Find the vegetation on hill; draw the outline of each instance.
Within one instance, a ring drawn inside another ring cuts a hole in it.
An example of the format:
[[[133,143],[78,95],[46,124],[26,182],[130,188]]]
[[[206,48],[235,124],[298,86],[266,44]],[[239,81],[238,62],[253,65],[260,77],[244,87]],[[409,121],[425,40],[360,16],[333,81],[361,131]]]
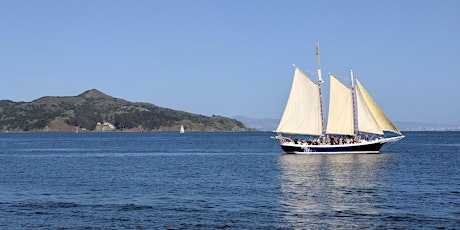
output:
[[[117,130],[134,131],[138,130],[153,131],[178,131],[182,124],[187,131],[247,131],[248,129],[244,124],[234,119],[214,115],[210,117],[196,114],[159,107],[149,103],[135,103],[109,96],[95,89],[91,89],[77,96],[59,97],[43,97],[31,102],[15,102],[8,100],[0,100],[0,130],[7,131],[75,131],[77,127],[80,130],[97,131],[98,124],[109,123],[115,126]]]

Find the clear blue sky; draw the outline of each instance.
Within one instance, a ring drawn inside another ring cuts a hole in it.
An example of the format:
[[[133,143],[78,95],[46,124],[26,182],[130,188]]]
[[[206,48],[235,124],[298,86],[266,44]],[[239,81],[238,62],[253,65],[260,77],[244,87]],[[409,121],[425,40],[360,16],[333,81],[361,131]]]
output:
[[[0,69],[1,83],[0,98],[16,101],[30,101],[43,96],[73,96],[94,88],[112,96],[135,102],[148,102],[160,106],[206,115],[216,114],[226,116],[241,115],[260,118],[280,118],[288,96],[295,64],[314,76],[316,69],[315,42],[320,40],[323,76],[330,72],[347,82],[350,68],[392,120],[460,124],[460,1],[451,0],[375,1],[270,1],[266,0],[254,1],[184,1],[119,1],[115,0],[81,1],[12,1],[0,1]]]

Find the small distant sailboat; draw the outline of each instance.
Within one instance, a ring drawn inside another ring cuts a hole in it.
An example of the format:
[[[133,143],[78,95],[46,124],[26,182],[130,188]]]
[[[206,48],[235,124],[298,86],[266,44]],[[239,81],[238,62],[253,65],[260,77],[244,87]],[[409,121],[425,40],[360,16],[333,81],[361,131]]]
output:
[[[180,132],[181,133],[185,133],[185,130],[183,125],[181,125]]]
[[[351,88],[347,87],[330,73],[330,92],[327,128],[324,129],[323,109],[321,85],[324,81],[321,76],[321,72],[318,43],[316,53],[318,60],[318,82],[314,82],[302,71],[296,66],[289,98],[280,122],[276,130],[277,134],[275,138],[279,139],[281,147],[287,153],[307,154],[318,153],[379,153],[380,148],[386,143],[399,141],[404,137],[401,133],[383,112],[358,80],[355,81],[351,70]],[[308,135],[309,139],[298,137],[294,139],[289,136],[285,136],[281,134],[296,135]],[[391,137],[387,137],[385,132],[394,133]]]

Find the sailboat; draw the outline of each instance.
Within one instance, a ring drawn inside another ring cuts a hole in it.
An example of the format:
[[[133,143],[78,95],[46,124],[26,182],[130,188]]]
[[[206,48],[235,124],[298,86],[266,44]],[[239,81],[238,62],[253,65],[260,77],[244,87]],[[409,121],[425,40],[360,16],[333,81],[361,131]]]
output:
[[[330,73],[330,84],[329,107],[326,130],[324,122],[321,84],[324,82],[321,75],[319,48],[318,42],[315,50],[318,60],[318,81],[314,82],[301,70],[294,65],[295,69],[294,76],[289,97],[282,117],[276,130],[277,134],[275,138],[279,140],[282,150],[287,153],[303,154],[328,153],[336,154],[341,153],[378,153],[384,144],[401,140],[404,136],[395,126],[384,113],[359,81],[353,77],[353,71],[350,71],[352,86],[348,87]],[[295,134],[295,138],[290,136]]]
[[[181,133],[185,133],[185,130],[183,125],[181,125],[180,132]]]

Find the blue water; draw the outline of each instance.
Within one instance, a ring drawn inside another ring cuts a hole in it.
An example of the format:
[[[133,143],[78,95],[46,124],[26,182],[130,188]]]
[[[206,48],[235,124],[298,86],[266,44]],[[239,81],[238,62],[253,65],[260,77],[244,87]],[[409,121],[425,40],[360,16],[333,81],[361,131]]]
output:
[[[0,133],[0,229],[42,229],[72,228],[120,229],[185,228],[202,229],[229,228],[252,229],[256,228],[301,229],[368,229],[395,228],[399,229],[440,228],[451,229],[460,228],[460,132],[408,132],[402,141],[383,147],[382,154],[334,155],[287,155],[282,153],[278,143],[269,138],[272,133],[257,132],[253,133],[9,133]]]

